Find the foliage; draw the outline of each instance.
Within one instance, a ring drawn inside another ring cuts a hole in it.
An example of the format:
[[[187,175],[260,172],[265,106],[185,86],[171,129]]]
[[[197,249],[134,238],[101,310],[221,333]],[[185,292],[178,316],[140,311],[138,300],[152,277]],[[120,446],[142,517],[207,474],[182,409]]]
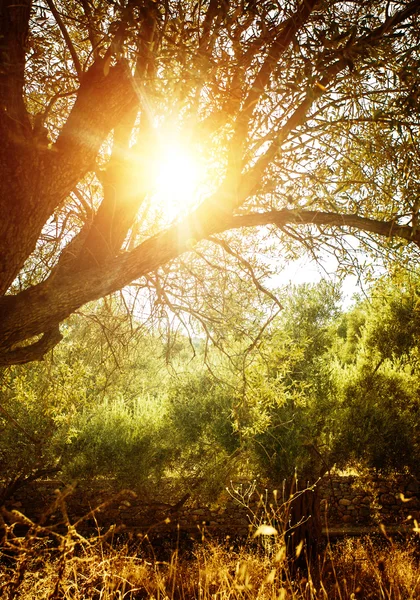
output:
[[[99,305],[92,310],[89,320],[74,319],[65,325],[65,342],[42,363],[12,367],[1,371],[0,435],[0,455],[3,483],[3,496],[8,496],[17,488],[34,479],[61,474],[75,476],[75,463],[79,464],[78,476],[92,474],[92,468],[97,476],[106,468],[115,474],[119,466],[104,455],[91,456],[95,446],[94,429],[98,440],[107,441],[98,429],[104,425],[101,421],[114,416],[116,412],[118,394],[123,394],[125,406],[121,406],[122,418],[133,425],[129,412],[131,407],[149,395],[157,396],[164,369],[164,362],[161,356],[164,348],[148,334],[147,353],[129,330],[127,319],[117,319],[113,308],[112,319],[106,319],[107,308]],[[121,445],[127,438],[124,429],[115,429],[119,436],[117,444]],[[152,431],[149,420],[148,441]],[[109,410],[113,398],[115,410]],[[148,476],[139,472],[137,479]],[[107,337],[112,339],[112,345],[107,344]],[[112,438],[108,429],[108,442]]]
[[[313,482],[328,468],[328,455],[323,457],[321,448],[331,425],[330,412],[334,403],[333,384],[328,363],[328,355],[333,339],[333,324],[338,312],[339,293],[333,285],[322,282],[317,285],[306,285],[294,287],[284,301],[284,309],[260,352],[260,356],[250,370],[262,374],[266,381],[265,387],[271,386],[275,391],[266,409],[267,419],[266,427],[257,433],[253,440],[253,449],[266,476],[279,483],[286,478],[290,478],[297,468],[298,477]],[[258,381],[256,388],[261,389]]]
[[[417,281],[406,277],[404,281],[398,281],[397,286],[391,282],[380,284],[371,292],[371,302],[365,302],[343,317],[340,325],[334,377],[340,402],[336,415],[336,456],[342,465],[352,458],[367,466],[382,470],[400,470],[407,468],[417,476],[420,457],[419,435],[420,417],[418,366],[419,341],[418,334],[418,320]]]
[[[89,390],[91,389],[93,376],[84,362],[74,356],[71,351],[67,353],[67,361],[56,361],[59,356],[51,357],[43,364],[35,364],[28,368],[17,366],[1,373],[1,415],[0,460],[4,487],[3,495],[9,495],[13,490],[29,481],[44,476],[53,476],[60,472],[68,449],[69,437],[75,415],[89,402]],[[63,348],[57,353],[60,354],[68,348]]]
[[[324,282],[316,286],[305,285],[295,288],[284,301],[284,310],[268,331],[246,373],[247,389],[237,412],[241,432],[249,442],[262,472],[271,479],[279,483],[297,471],[298,477],[312,482],[336,464],[344,468],[351,462],[382,471],[408,471],[418,477],[420,412],[418,370],[418,287],[416,278],[406,277],[394,284],[389,280],[380,282],[371,290],[369,298],[357,302],[353,308],[342,314],[338,309],[339,294],[334,287]]]
[[[195,365],[196,371],[189,370],[173,380],[168,387],[169,415],[175,448],[175,455],[170,472],[171,476],[178,479],[181,490],[187,490],[195,495],[204,494],[207,498],[214,499],[238,471],[243,463],[241,443],[233,422],[232,413],[235,402],[235,395],[229,386],[217,380],[202,367]]]
[[[210,374],[204,371],[193,373],[186,373],[179,379],[174,381],[169,387],[169,396],[172,409],[172,421],[176,430],[182,431],[187,445],[192,445],[205,441],[209,445],[218,445],[226,449],[230,453],[234,452],[238,446],[238,440],[234,433],[231,421],[232,401],[234,397],[231,390],[221,382],[214,381]]]
[[[239,441],[231,420],[233,397],[231,391],[213,380],[205,368],[199,342],[195,343],[198,356],[191,364],[191,348],[187,339],[178,336],[168,345],[163,344],[159,337],[140,331],[133,335],[126,315],[116,306],[99,303],[86,312],[85,319],[75,318],[65,324],[65,341],[44,362],[2,369],[2,384],[0,456],[4,482],[3,501],[17,488],[39,477],[59,476],[68,481],[90,478],[104,477],[113,482],[115,487],[145,488],[150,480],[154,483],[164,474],[170,474],[182,495],[187,490],[212,494],[221,487],[232,474]]]
[[[341,404],[336,422],[335,441],[336,457],[343,467],[352,459],[368,467],[384,471],[409,469],[411,473],[418,476],[420,455],[419,434],[420,421],[419,390],[418,378],[399,372],[393,367],[383,369],[373,375],[361,374],[355,369],[350,368],[339,374],[343,379],[341,391]]]
[[[105,400],[81,414],[76,416],[72,424],[74,433],[70,441],[72,445],[72,456],[63,470],[65,476],[75,479],[89,479],[99,477],[115,480],[116,486],[136,488],[147,483],[148,478],[156,481],[167,467],[174,452],[172,432],[168,423],[168,418],[164,406],[159,406],[159,398],[149,399],[143,395],[129,403],[122,398],[111,401]]]
[[[278,484],[296,473],[299,480],[313,482],[335,464],[345,468],[350,461],[379,470],[408,470],[417,476],[420,456],[419,436],[418,331],[417,280],[404,279],[405,283],[380,282],[366,299],[344,313],[339,310],[340,291],[332,284],[303,285],[277,292],[284,308],[261,323],[261,305],[246,316],[252,321],[249,329],[245,317],[241,323],[233,302],[231,312],[235,317],[234,334],[225,328],[223,343],[211,346],[202,338],[188,339],[178,334],[165,346],[159,338],[139,330],[134,338],[125,315],[106,303],[91,306],[85,321],[76,318],[66,324],[66,339],[44,363],[13,367],[2,372],[2,385],[0,454],[5,496],[31,479],[58,474],[67,479],[107,477],[118,487],[140,488],[164,475],[171,475],[178,494],[203,492],[212,497],[236,474],[262,474]],[[259,333],[255,344],[248,335],[253,326]]]

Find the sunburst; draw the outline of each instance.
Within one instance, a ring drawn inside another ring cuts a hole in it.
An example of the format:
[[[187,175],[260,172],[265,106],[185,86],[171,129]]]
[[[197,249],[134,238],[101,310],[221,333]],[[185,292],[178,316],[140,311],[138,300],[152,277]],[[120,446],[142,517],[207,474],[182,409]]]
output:
[[[161,210],[167,220],[173,220],[187,213],[198,202],[203,178],[204,171],[199,159],[194,153],[193,149],[179,139],[171,139],[163,142],[159,145],[154,176],[154,183],[153,204]]]

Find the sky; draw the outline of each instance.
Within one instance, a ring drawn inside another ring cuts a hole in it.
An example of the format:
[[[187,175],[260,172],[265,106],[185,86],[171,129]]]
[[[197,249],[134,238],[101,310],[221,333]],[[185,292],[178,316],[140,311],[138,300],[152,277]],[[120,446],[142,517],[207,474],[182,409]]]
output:
[[[326,279],[333,282],[338,280],[334,274],[336,270],[335,259],[328,257],[324,262],[325,271],[313,260],[308,257],[303,257],[295,261],[289,262],[287,266],[283,269],[281,273],[273,277],[270,282],[270,288],[282,287],[291,284],[296,285],[304,283],[317,283],[322,279]],[[366,291],[366,287],[360,282],[358,277],[353,275],[347,275],[342,282],[342,291],[343,297],[342,304],[344,309],[349,308],[351,305],[355,294],[365,295]]]

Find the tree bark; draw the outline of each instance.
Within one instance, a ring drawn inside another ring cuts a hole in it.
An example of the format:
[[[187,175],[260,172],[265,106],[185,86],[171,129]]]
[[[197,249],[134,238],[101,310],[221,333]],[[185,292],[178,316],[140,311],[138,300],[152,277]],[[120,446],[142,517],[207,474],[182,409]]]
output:
[[[420,245],[420,232],[415,231],[409,226],[400,226],[390,222],[377,221],[351,215],[305,211],[272,211],[235,217],[223,212],[215,201],[201,207],[184,222],[148,239],[132,251],[121,255],[104,263],[79,272],[74,272],[55,278],[53,274],[49,279],[14,296],[4,296],[0,302],[0,364],[10,364],[10,354],[14,345],[57,328],[58,324],[85,303],[98,299],[117,290],[151,272],[192,248],[191,244],[207,238],[213,234],[240,227],[274,224],[280,226],[289,223],[327,225],[334,227],[354,228],[386,237],[401,237]],[[44,353],[37,352],[30,358],[30,347],[26,348],[28,360],[41,359]]]
[[[5,293],[34,249],[43,227],[54,211],[69,195],[78,182],[93,168],[101,145],[110,131],[137,102],[129,72],[123,63],[116,65],[105,76],[103,60],[99,59],[84,76],[74,106],[56,143],[51,148],[39,147],[34,129],[17,134],[14,121],[0,113],[0,131],[3,135],[0,156],[2,176],[0,183],[0,210],[8,219],[0,219],[0,295]]]
[[[287,525],[288,529],[285,536],[286,550],[290,565],[293,572],[299,570],[304,571],[311,567],[311,565],[315,564],[320,551],[320,545],[322,533],[322,526],[320,514],[320,501],[317,487],[305,490],[296,494],[294,478],[290,486],[291,495],[297,494],[290,502],[289,511],[289,521]]]

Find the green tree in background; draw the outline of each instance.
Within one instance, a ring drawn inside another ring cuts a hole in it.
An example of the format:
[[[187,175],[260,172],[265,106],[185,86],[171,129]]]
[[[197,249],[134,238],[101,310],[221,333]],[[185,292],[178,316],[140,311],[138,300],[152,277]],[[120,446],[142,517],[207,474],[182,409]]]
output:
[[[132,335],[126,316],[117,319],[115,306],[110,320],[109,307],[103,304],[92,308],[88,321],[74,318],[65,324],[64,343],[41,363],[2,369],[0,373],[1,398],[0,403],[0,460],[2,476],[2,495],[3,501],[18,488],[35,479],[61,475],[68,477],[91,475],[92,469],[98,476],[104,468],[100,456],[92,457],[91,446],[96,438],[88,438],[89,428],[93,431],[96,423],[97,439],[105,439],[99,429],[98,419],[103,416],[108,401],[117,402],[120,395],[124,397],[125,407],[122,411],[127,423],[129,412],[140,398],[158,397],[166,372],[162,344],[148,333],[147,349]],[[74,465],[78,461],[85,465],[90,460],[90,471],[80,468],[76,476]],[[124,441],[122,428],[118,442]],[[82,447],[84,458],[79,457]],[[98,319],[92,323],[93,315]],[[152,445],[157,443],[157,435]]]
[[[326,282],[315,285],[306,284],[292,288],[283,301],[284,309],[275,322],[260,351],[260,355],[251,368],[258,376],[255,380],[255,393],[264,394],[264,388],[272,387],[272,401],[267,404],[266,413],[267,421],[263,430],[256,433],[253,448],[266,475],[280,485],[283,479],[290,478],[296,468],[303,481],[313,482],[328,469],[328,458],[322,459],[325,432],[328,426],[331,407],[334,402],[333,384],[328,359],[334,336],[334,323],[339,312],[339,291],[335,286]],[[259,380],[265,380],[263,386]]]
[[[331,284],[304,285],[278,292],[284,309],[266,322],[256,343],[248,336],[241,337],[236,315],[232,334],[225,330],[224,351],[218,346],[209,347],[202,337],[193,341],[179,335],[170,347],[149,333],[133,337],[129,321],[106,303],[91,308],[87,323],[75,318],[67,324],[65,342],[42,363],[5,369],[1,372],[2,400],[0,404],[2,433],[0,448],[5,497],[21,485],[38,477],[60,475],[66,479],[109,477],[116,486],[140,487],[170,474],[181,492],[205,490],[214,495],[235,473],[251,476],[263,475],[279,486],[296,472],[302,486],[313,483],[335,464],[344,468],[351,460],[371,469],[418,471],[419,458],[418,313],[417,284],[404,283],[376,285],[368,298],[343,314],[339,308],[339,290]],[[259,311],[249,313],[252,326]],[[241,327],[249,332],[245,319]]]
[[[235,403],[235,392],[231,385],[216,379],[207,371],[203,365],[176,378],[169,386],[168,392],[171,426],[176,434],[173,438],[176,445],[176,456],[173,462],[172,474],[179,478],[181,487],[195,494],[200,493],[214,500],[220,492],[242,467],[244,457],[240,438],[233,419],[233,410]]]
[[[167,407],[159,397],[148,397],[147,392],[140,393],[136,400],[125,401],[122,390],[120,399],[105,400],[76,415],[73,420],[73,434],[71,454],[63,469],[64,475],[73,479],[91,479],[103,477],[114,483],[114,488],[128,487],[135,489],[147,485],[148,480],[155,483],[170,466],[176,449],[174,437],[167,414]]]
[[[419,311],[418,278],[405,278],[394,283],[386,281],[372,289],[370,301],[365,301],[343,317],[340,325],[334,374],[339,400],[335,429],[335,455],[341,465],[347,464],[352,458],[364,466],[384,471],[406,469],[414,475],[419,477],[420,451],[419,435],[420,431],[419,336]]]

